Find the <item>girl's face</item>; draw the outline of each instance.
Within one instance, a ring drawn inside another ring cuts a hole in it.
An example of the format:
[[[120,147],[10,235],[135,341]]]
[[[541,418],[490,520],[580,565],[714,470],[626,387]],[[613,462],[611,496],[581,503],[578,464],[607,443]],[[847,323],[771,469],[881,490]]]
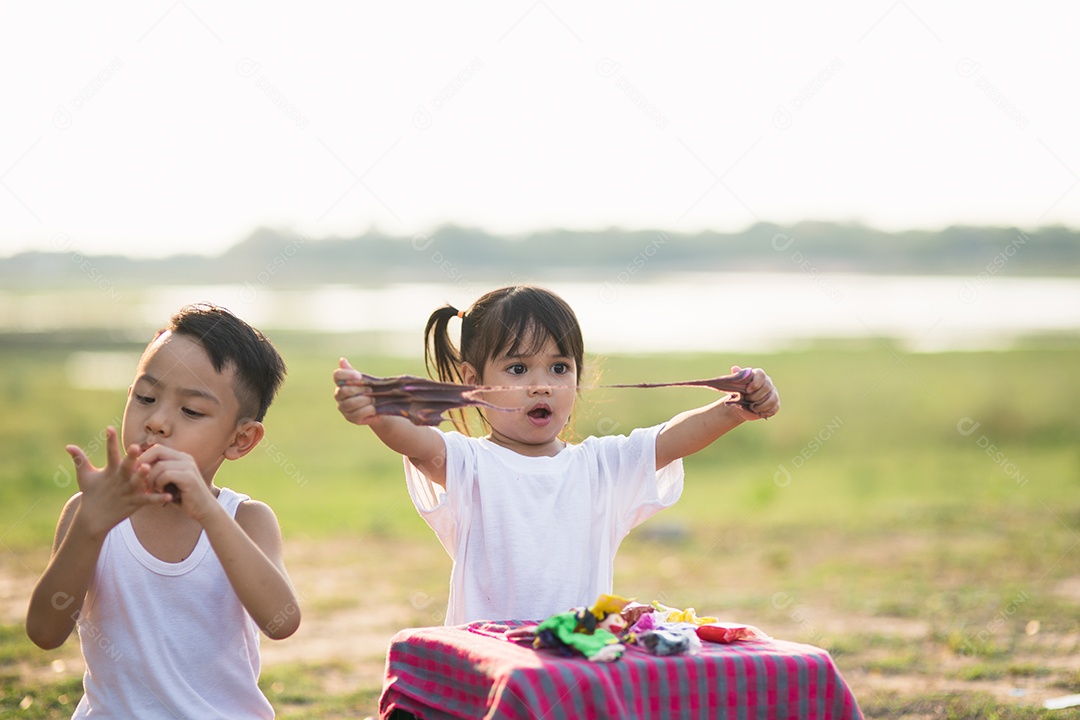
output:
[[[573,358],[562,355],[553,339],[548,338],[536,353],[524,355],[502,355],[486,361],[480,374],[467,362],[462,367],[464,383],[506,387],[510,389],[484,393],[484,400],[498,406],[519,408],[513,411],[485,410],[485,417],[491,427],[489,439],[524,455],[535,456],[554,456],[565,446],[557,437],[569,420],[576,399],[577,383],[577,369]]]

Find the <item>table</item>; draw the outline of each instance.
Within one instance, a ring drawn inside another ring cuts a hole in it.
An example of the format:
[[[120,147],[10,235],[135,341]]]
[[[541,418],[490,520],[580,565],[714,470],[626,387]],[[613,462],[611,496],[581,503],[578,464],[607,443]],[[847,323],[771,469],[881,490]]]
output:
[[[721,644],[706,642],[701,654],[659,658],[631,645],[621,659],[610,663],[593,663],[582,657],[563,657],[550,650],[538,650],[509,641],[504,633],[525,623],[511,621],[401,630],[391,639],[380,705],[380,718],[388,718],[396,709],[426,720],[444,720],[452,718],[495,719],[675,718],[862,719],[857,702],[826,651],[809,645],[772,639]]]

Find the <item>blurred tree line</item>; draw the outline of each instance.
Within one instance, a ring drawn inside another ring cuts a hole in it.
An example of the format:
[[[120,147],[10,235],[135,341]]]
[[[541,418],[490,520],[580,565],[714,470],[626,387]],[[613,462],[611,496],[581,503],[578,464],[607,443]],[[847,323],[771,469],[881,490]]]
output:
[[[1015,228],[955,226],[936,231],[918,230],[890,233],[859,225],[824,222],[805,222],[789,226],[761,223],[735,233],[704,232],[689,234],[660,230],[548,230],[507,238],[476,229],[448,226],[409,237],[391,236],[372,230],[353,238],[313,238],[285,230],[260,229],[215,257],[187,254],[151,259],[110,255],[85,257],[74,247],[58,252],[28,252],[0,259],[0,284],[6,289],[60,287],[85,280],[88,270],[131,285],[235,283],[245,279],[284,285],[423,281],[451,283],[464,278],[502,282],[589,279],[622,275],[644,281],[677,272],[757,271],[762,272],[815,271],[895,274],[1022,275],[1077,276],[1080,272],[1080,232],[1056,225],[1026,231]]]

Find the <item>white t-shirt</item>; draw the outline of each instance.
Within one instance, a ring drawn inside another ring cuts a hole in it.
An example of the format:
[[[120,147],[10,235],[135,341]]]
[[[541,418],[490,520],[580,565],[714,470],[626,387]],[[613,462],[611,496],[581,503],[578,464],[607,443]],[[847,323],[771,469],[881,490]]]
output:
[[[484,439],[473,439],[456,432],[444,433],[447,457],[446,490],[432,483],[405,457],[406,483],[417,511],[434,530],[453,561],[446,625],[455,625],[481,620],[539,620],[574,607],[593,605],[600,594],[612,592],[614,558],[620,543],[632,528],[678,500],[684,483],[681,459],[655,471],[655,442],[662,425],[634,431],[628,436],[591,437],[576,445],[568,445],[554,457],[526,457]]]
[[[260,673],[259,634],[255,623],[240,603],[203,531],[192,553],[180,563],[168,563],[153,556],[140,543],[128,518],[108,532],[77,624],[82,652],[86,661],[83,696],[72,718],[161,720],[190,719],[257,720],[274,718],[274,710],[256,684]],[[232,517],[247,496],[221,487],[218,501]]]

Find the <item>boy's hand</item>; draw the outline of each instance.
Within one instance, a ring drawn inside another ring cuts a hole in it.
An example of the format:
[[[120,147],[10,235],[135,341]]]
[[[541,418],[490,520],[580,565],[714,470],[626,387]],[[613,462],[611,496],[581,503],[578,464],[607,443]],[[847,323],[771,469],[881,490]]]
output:
[[[173,501],[178,503],[184,512],[200,523],[219,505],[203,475],[191,455],[159,444],[147,448],[136,460],[135,473],[144,480],[147,486],[159,493],[164,493],[165,502]],[[173,493],[178,493],[178,497],[173,497]]]
[[[761,368],[754,368],[745,398],[749,401],[752,413],[739,406],[734,406],[746,420],[753,420],[771,417],[780,410],[780,400],[779,395],[770,377]],[[738,366],[732,366],[731,373],[737,373],[742,369]]]
[[[345,419],[355,424],[362,425],[368,425],[377,419],[375,401],[366,395],[370,390],[364,382],[366,376],[353,368],[345,358],[340,358],[338,367],[333,374],[335,385],[334,397],[337,402],[338,409]]]
[[[107,464],[103,469],[94,467],[82,449],[72,444],[65,448],[74,461],[77,482],[82,494],[79,512],[89,520],[87,527],[92,534],[102,536],[142,506],[167,502],[171,497],[167,494],[152,492],[145,479],[135,472],[135,465],[140,453],[140,447],[132,444],[122,456],[116,429],[110,426],[106,430]]]

